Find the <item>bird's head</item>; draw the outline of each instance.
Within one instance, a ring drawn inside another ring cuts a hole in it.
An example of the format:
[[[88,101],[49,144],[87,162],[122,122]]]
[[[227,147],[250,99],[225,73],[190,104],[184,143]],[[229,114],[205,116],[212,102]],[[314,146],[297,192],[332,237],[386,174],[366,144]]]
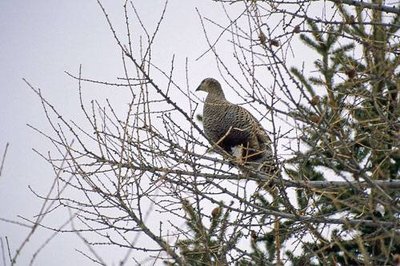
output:
[[[200,84],[196,90],[197,91],[202,91],[206,92],[210,94],[222,94],[223,96],[223,93],[221,85],[216,79],[210,78],[205,78]]]

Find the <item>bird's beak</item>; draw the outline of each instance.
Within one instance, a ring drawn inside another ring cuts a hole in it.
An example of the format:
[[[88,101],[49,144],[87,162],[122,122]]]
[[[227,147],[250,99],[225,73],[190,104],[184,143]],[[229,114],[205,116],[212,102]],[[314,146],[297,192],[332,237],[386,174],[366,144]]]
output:
[[[201,90],[201,85],[199,85],[195,91],[198,92],[196,91],[201,91],[202,89]]]

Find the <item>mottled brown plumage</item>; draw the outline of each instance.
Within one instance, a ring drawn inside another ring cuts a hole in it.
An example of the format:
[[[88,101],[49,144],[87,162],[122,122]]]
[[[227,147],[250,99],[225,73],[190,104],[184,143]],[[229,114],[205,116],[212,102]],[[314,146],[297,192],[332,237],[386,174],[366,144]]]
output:
[[[274,165],[271,146],[271,141],[266,132],[254,116],[244,108],[228,101],[226,99],[221,86],[219,82],[212,78],[205,78],[195,91],[204,91],[208,93],[204,104],[203,115],[203,125],[205,134],[213,144],[218,146],[228,153],[237,157],[244,163],[250,165],[258,170],[269,172],[274,169]]]

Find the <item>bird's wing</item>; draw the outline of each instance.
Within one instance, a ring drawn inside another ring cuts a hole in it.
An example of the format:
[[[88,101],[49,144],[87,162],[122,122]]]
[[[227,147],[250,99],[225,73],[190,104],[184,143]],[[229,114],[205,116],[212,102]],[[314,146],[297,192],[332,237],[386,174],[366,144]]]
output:
[[[259,142],[269,145],[271,142],[270,138],[260,123],[248,110],[244,108],[239,106],[242,110],[245,116],[247,121],[248,121],[247,124],[251,125],[253,131]]]

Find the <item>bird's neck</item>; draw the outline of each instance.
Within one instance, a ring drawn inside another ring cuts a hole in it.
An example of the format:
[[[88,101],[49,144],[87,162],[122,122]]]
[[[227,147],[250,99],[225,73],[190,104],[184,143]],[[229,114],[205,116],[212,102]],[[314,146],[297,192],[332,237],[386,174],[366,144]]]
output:
[[[222,92],[218,92],[210,93],[207,95],[206,102],[211,102],[226,101],[226,99],[223,92],[221,91]]]

